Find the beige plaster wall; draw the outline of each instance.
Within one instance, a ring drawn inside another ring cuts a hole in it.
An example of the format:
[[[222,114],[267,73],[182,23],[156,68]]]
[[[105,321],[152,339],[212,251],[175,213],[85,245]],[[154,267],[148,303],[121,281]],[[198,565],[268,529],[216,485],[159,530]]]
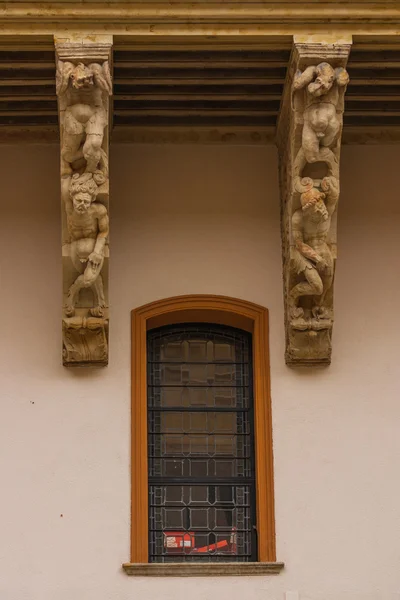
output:
[[[355,147],[343,148],[342,189],[339,223],[339,259],[336,285],[333,365],[327,370],[296,372],[285,367],[276,152],[272,147],[119,146],[112,149],[111,298],[111,365],[103,371],[67,371],[61,365],[60,307],[61,277],[58,151],[56,147],[0,147],[2,178],[0,254],[1,265],[0,418],[0,600],[130,600],[134,598],[173,600],[206,600],[225,599],[284,600],[286,590],[299,591],[300,600],[399,600],[400,596],[400,397],[398,308],[400,304],[399,260],[400,218],[398,195],[399,147]],[[127,577],[119,566],[129,558],[130,477],[129,472],[130,309],[156,299],[184,293],[215,293],[245,298],[269,307],[275,459],[277,543],[278,559],[286,562],[286,570],[278,577],[159,580]]]

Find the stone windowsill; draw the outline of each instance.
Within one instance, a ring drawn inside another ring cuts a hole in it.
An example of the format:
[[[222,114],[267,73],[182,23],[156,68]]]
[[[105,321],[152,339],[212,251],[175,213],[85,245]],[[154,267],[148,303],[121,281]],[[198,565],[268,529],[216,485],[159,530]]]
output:
[[[194,576],[198,577],[205,576],[233,576],[274,575],[279,574],[284,567],[284,563],[280,562],[255,562],[251,563],[190,563],[126,563],[122,565],[126,574],[132,576],[179,577]]]

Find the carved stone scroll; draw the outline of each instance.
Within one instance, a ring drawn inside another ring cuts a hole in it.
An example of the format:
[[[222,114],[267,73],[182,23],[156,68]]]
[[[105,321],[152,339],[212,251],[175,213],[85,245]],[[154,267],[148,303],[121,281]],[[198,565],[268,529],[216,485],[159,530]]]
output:
[[[112,84],[110,71],[112,39],[106,35],[99,40],[94,39],[69,42],[56,40],[56,58],[57,62],[56,83],[59,109],[61,166],[63,289],[63,315],[62,320],[63,342],[63,365],[68,366],[101,366],[108,364],[108,337],[109,309],[108,296],[109,170],[108,165],[109,149],[108,136],[109,114],[109,100],[112,93]]]
[[[288,72],[278,124],[277,137],[280,165],[281,213],[286,343],[286,363],[290,365],[309,366],[329,364],[331,360],[331,343],[333,320],[333,288],[336,258],[337,205],[339,197],[340,170],[339,165],[345,89],[349,80],[346,66],[351,44],[299,43],[295,42]]]

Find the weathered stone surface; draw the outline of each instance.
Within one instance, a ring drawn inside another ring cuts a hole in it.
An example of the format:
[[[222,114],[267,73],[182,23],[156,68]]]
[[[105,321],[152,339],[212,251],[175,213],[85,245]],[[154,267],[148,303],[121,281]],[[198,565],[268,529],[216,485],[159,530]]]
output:
[[[109,99],[113,91],[109,65],[112,40],[92,41],[81,40],[81,42],[56,42],[57,70],[56,82],[59,107],[61,160],[61,188],[63,224],[63,363],[67,366],[106,365],[108,361],[108,241],[109,226],[108,211],[109,191],[108,146]]]
[[[284,563],[280,562],[270,563],[261,562],[255,563],[209,563],[170,563],[166,564],[158,563],[148,563],[144,564],[134,563],[127,563],[123,564],[123,569],[128,575],[135,576],[173,577],[202,576],[237,576],[242,575],[246,576],[263,575],[278,575],[284,567]]]
[[[308,366],[329,364],[331,359],[331,340],[333,320],[333,287],[336,258],[336,230],[340,175],[339,170],[340,150],[345,91],[349,78],[345,68],[351,44],[295,43],[290,64],[278,126],[278,142],[280,166],[281,210],[286,341],[286,364]]]

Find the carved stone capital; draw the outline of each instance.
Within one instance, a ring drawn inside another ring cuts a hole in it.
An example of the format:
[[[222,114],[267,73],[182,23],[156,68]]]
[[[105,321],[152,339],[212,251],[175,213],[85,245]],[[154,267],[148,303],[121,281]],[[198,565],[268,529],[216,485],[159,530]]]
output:
[[[349,78],[346,68],[351,43],[330,44],[299,42],[295,41],[288,71],[277,129],[277,142],[279,153],[284,292],[285,306],[286,360],[287,365],[311,366],[329,364],[331,360],[333,315],[333,288],[337,251],[337,208],[340,186],[340,151],[344,104],[344,95]]]
[[[59,110],[61,167],[63,286],[63,365],[68,366],[99,366],[108,364],[108,292],[109,174],[109,99],[112,94],[111,61],[112,39],[108,36],[92,37],[88,39],[73,37],[70,39],[56,39],[56,86]]]

